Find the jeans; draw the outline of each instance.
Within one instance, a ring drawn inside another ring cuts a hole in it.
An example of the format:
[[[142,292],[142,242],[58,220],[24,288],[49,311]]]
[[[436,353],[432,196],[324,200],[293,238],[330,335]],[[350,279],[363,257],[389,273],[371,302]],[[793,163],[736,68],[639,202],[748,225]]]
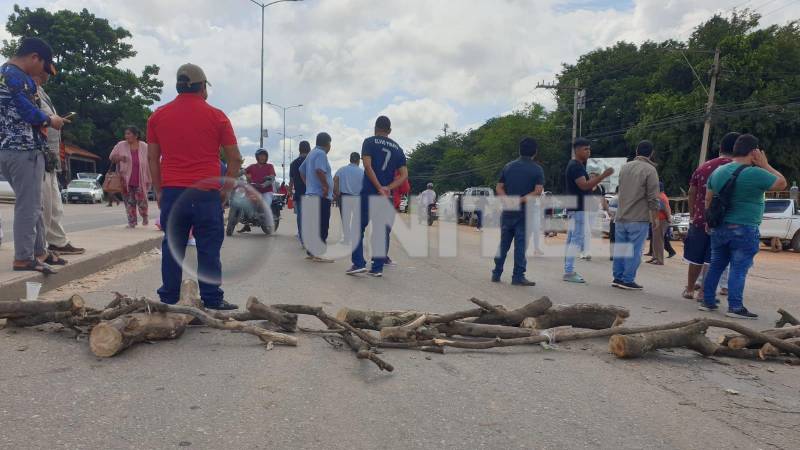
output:
[[[737,311],[743,307],[743,294],[747,272],[753,263],[753,258],[759,252],[760,235],[758,227],[732,224],[725,224],[711,230],[711,262],[708,273],[704,281],[704,304],[709,305],[714,304],[715,294],[722,274],[726,266],[730,263],[728,286],[728,305],[729,311]]]
[[[314,256],[321,257],[327,252],[327,241],[329,233],[330,218],[331,212],[331,200],[324,197],[313,195],[306,195],[304,199],[305,206],[311,208],[305,211],[305,220],[309,222],[304,225],[311,226],[311,230],[306,230],[307,233],[314,231],[314,221],[318,220],[318,239],[309,239],[308,234],[303,242],[309,254]]]
[[[507,212],[501,216],[501,238],[498,252],[494,260],[495,267],[492,273],[497,278],[502,274],[507,254],[513,241],[514,243],[514,266],[512,276],[512,281],[521,281],[524,277],[527,265],[526,255],[527,243],[525,216],[522,212],[518,212],[510,214]]]
[[[302,196],[294,196],[294,209],[296,214],[298,238],[303,246],[302,229]]]
[[[162,286],[157,290],[162,303],[175,304],[179,299],[182,276],[182,266],[190,230],[196,240],[198,267],[197,275],[201,297],[206,307],[213,307],[219,305],[223,299],[220,251],[224,237],[224,229],[223,210],[219,192],[182,188],[163,188],[161,198],[161,207],[160,224],[165,233],[162,245]]]
[[[614,279],[628,283],[634,282],[638,268],[641,264],[642,248],[647,237],[650,226],[649,222],[621,222],[615,224],[615,234],[613,270],[613,275]]]
[[[390,240],[390,236],[396,212],[394,208],[389,203],[379,202],[380,207],[372,211],[373,217],[370,217],[370,206],[369,202],[370,196],[362,195],[360,198],[360,206],[361,220],[359,234],[357,237],[357,244],[352,253],[351,258],[352,264],[356,267],[361,268],[366,267],[363,244],[366,229],[370,222],[373,222],[371,245],[373,254],[371,271],[376,272],[382,272],[387,259]]]
[[[569,228],[566,241],[566,245],[564,269],[565,274],[570,274],[574,273],[574,266],[576,254],[585,249],[586,233],[586,225],[585,221],[587,217],[587,213],[583,211],[574,211],[569,214]]]
[[[15,194],[13,225],[14,253],[14,259],[18,261],[33,261],[36,256],[43,256],[46,252],[46,230],[44,225],[42,195],[44,176],[44,157],[40,151],[2,150],[0,154],[0,171],[7,180]]]
[[[357,215],[360,210],[360,203],[357,195],[341,193],[339,204],[342,226],[342,236],[343,242],[348,243],[354,242],[357,237]]]

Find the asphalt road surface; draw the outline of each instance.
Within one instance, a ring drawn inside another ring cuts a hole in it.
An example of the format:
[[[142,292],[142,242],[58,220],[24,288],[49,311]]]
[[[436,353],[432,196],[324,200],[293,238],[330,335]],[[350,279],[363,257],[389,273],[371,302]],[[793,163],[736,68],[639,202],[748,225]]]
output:
[[[556,344],[555,350],[532,346],[476,351],[449,350],[445,355],[399,350],[388,351],[382,356],[397,368],[389,374],[314,335],[299,335],[299,347],[266,350],[251,336],[193,327],[180,339],[136,346],[111,359],[98,359],[89,352],[87,341],[57,327],[0,331],[0,448],[332,448],[453,448],[578,448],[796,448],[800,438],[800,367],[703,357],[689,351],[660,351],[640,360],[619,360],[607,352],[607,339]],[[269,303],[302,303],[321,305],[333,314],[341,307],[447,312],[470,308],[467,299],[473,296],[514,308],[546,294],[556,303],[597,302],[625,306],[631,310],[630,325],[655,324],[701,316],[694,302],[679,298],[686,267],[675,257],[662,267],[643,265],[638,281],[647,289],[642,293],[610,288],[610,262],[598,256],[577,266],[590,283],[574,286],[560,281],[562,261],[558,258],[531,258],[528,275],[538,286],[522,288],[488,282],[491,260],[479,256],[481,234],[461,226],[458,258],[410,258],[394,243],[390,253],[399,265],[387,268],[383,279],[345,276],[348,260],[327,264],[305,260],[293,235],[293,217],[283,221],[278,236],[266,237],[259,232],[227,238],[223,250],[226,299],[242,305],[251,294]],[[746,305],[764,316],[748,325],[768,329],[778,306],[798,310],[796,275],[800,255],[788,252],[777,255],[761,253],[746,291]],[[158,255],[146,255],[122,268],[72,285],[95,307],[106,304],[114,290],[152,297],[159,284]],[[315,319],[301,318],[301,326],[320,328]],[[547,241],[557,247],[564,242],[558,237]]]
[[[80,231],[84,231],[116,225],[122,225],[127,223],[126,213],[122,204],[109,207],[104,204],[64,204],[64,215],[62,223],[67,233]],[[4,241],[11,242],[13,238],[13,216],[14,204],[0,203],[0,213],[4,234]],[[151,217],[158,213],[156,202],[150,202]],[[75,246],[86,246],[86,243],[74,242]]]

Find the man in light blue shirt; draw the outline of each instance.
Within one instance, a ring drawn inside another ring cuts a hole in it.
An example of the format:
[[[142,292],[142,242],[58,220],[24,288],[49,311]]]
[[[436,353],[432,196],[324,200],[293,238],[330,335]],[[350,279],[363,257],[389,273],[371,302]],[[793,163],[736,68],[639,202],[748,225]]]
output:
[[[309,258],[317,262],[332,262],[334,261],[320,257],[327,251],[326,242],[328,236],[331,204],[333,197],[333,182],[331,169],[327,155],[331,149],[331,137],[328,133],[322,132],[316,136],[316,146],[308,155],[299,168],[300,175],[306,185],[305,197],[318,197],[313,201],[309,201],[309,215],[311,220],[318,216],[320,221],[319,234],[320,242],[308,242],[307,251]],[[318,208],[313,207],[315,203],[319,204]]]
[[[350,164],[349,164],[338,169],[334,177],[334,195],[338,202],[342,223],[342,242],[346,244],[353,242],[354,236],[354,229],[357,229],[356,216],[356,212],[359,208],[358,197],[361,191],[364,175],[364,170],[359,167],[360,159],[360,155],[357,151],[350,154]]]

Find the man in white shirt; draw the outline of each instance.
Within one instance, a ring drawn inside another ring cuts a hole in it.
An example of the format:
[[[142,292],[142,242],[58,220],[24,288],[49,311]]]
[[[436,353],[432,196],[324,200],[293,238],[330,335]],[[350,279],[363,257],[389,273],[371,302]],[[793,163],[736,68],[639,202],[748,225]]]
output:
[[[419,194],[417,200],[419,208],[418,213],[420,222],[427,221],[429,210],[430,205],[435,204],[436,200],[436,194],[433,188],[433,183],[427,183],[427,189]]]
[[[339,206],[342,224],[342,242],[348,244],[354,241],[355,235],[358,229],[355,222],[356,218],[356,214],[359,209],[360,205],[357,197],[360,195],[364,176],[364,170],[359,166],[360,162],[360,155],[357,151],[350,154],[350,164],[344,166],[337,170],[334,177],[334,195]]]

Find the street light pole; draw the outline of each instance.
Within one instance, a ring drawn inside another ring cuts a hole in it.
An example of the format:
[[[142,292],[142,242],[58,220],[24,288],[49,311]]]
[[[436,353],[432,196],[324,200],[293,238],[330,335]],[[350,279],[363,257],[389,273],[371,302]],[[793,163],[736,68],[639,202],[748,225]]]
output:
[[[283,110],[283,132],[282,134],[284,137],[282,149],[283,153],[283,158],[282,167],[283,177],[285,180],[285,173],[286,151],[285,145],[286,127],[286,111],[289,109],[302,107],[304,105],[300,104],[285,107],[271,102],[267,100],[266,104]]]
[[[264,45],[265,23],[265,8],[271,5],[283,2],[290,2],[303,1],[301,0],[278,0],[267,3],[261,3],[254,0],[249,0],[261,8],[261,53],[260,76],[260,118],[259,141],[259,148],[263,148],[264,134],[263,114],[264,94]]]
[[[289,161],[293,161],[293,155],[292,151],[293,145],[293,139],[296,138],[301,138],[304,136],[301,134],[286,137],[288,136],[284,134],[279,132],[278,134],[282,135],[284,138],[284,140],[287,139],[289,140]]]

